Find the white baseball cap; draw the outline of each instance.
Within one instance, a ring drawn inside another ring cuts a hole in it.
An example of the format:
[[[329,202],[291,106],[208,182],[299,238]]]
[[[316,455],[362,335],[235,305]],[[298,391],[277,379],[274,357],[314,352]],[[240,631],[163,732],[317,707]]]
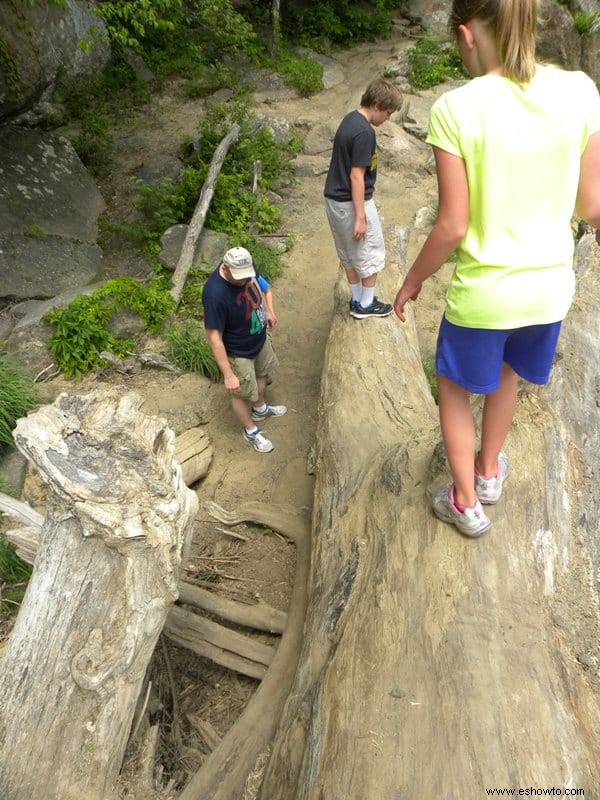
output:
[[[256,273],[254,269],[252,257],[248,250],[242,247],[233,247],[226,252],[223,258],[223,262],[230,270],[233,278],[237,280],[254,277]]]

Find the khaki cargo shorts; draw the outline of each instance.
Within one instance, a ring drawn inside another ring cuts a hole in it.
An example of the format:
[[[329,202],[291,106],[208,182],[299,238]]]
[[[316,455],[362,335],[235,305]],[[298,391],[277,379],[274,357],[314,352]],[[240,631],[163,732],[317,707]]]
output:
[[[270,374],[280,364],[272,345],[271,339],[268,334],[264,345],[255,359],[232,357],[228,359],[232,369],[240,383],[240,389],[234,396],[254,402],[258,399],[257,377],[263,377]]]

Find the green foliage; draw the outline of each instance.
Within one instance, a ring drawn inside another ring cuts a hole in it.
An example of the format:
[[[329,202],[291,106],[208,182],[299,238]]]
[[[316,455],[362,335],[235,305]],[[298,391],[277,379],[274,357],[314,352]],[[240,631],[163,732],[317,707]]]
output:
[[[174,30],[175,26],[172,17],[177,15],[182,6],[181,0],[129,0],[125,2],[106,0],[100,2],[92,6],[92,12],[104,21],[108,33],[108,37],[112,44],[142,52],[144,42],[150,35]]]
[[[448,80],[465,78],[466,76],[460,55],[455,45],[433,38],[423,37],[416,41],[415,45],[406,51],[409,64],[407,75],[414,89],[426,89]]]
[[[204,284],[210,273],[210,271],[192,268],[189,272],[183,288],[180,304],[178,311],[183,316],[187,315],[194,318],[202,318],[203,314],[202,297]]]
[[[134,106],[144,102],[149,98],[149,91],[144,82],[136,78],[131,68],[121,59],[115,58],[104,72],[85,76],[71,86],[65,96],[65,104],[72,119],[78,121],[78,130],[71,135],[72,144],[78,155],[92,174],[105,175],[109,172],[112,149],[111,129],[115,116],[121,115]]]
[[[123,278],[109,281],[89,296],[78,296],[66,309],[50,311],[43,319],[54,326],[54,331],[48,343],[57,364],[68,378],[81,377],[100,365],[101,361],[100,353],[105,350],[121,357],[134,348],[134,344],[129,340],[119,339],[109,332],[107,325],[116,311],[127,308],[142,318],[148,330],[157,331],[173,309],[173,300],[158,276],[145,285],[140,281],[130,278]]]
[[[278,54],[277,58],[267,59],[262,62],[263,66],[268,66],[284,75],[286,84],[298,90],[303,96],[308,97],[323,89],[323,66],[314,59],[300,57],[288,52]]]
[[[579,12],[574,15],[574,21],[577,31],[583,36],[590,36],[599,31],[600,29],[600,10],[596,10],[592,12]]]
[[[139,195],[137,207],[144,219],[144,224],[131,224],[111,225],[110,230],[124,234],[148,248],[157,247],[161,236],[167,228],[175,224],[189,222],[194,211],[215,150],[232,123],[240,124],[240,136],[228,152],[217,180],[205,224],[210,229],[238,237],[251,230],[261,233],[274,233],[281,224],[281,214],[279,207],[269,201],[264,192],[275,188],[280,180],[292,180],[293,166],[291,159],[301,149],[301,142],[295,138],[290,144],[279,144],[266,127],[257,125],[244,102],[239,100],[233,103],[216,105],[209,109],[200,128],[197,147],[187,159],[187,164],[176,184],[169,178],[156,185],[148,185],[141,181],[136,184]],[[252,193],[254,161],[261,161],[262,168],[259,194]]]
[[[233,90],[237,88],[239,79],[235,71],[232,67],[221,63],[205,65],[199,62],[194,72],[183,85],[185,93],[190,97],[196,98],[207,97],[222,88],[227,88]]]
[[[175,325],[168,331],[167,336],[170,358],[180,369],[205,375],[215,382],[221,379],[221,372],[215,361],[203,327],[191,321]]]
[[[5,614],[16,614],[25,592],[26,585],[31,575],[32,567],[18,556],[14,547],[8,541],[4,535],[0,533],[0,613]]]
[[[357,3],[352,0],[321,0],[317,3],[306,4],[297,0],[288,5],[282,17],[282,32],[288,39],[308,44],[312,47],[320,40],[342,45],[366,40],[371,36],[386,36],[391,28],[390,10],[400,5],[397,0],[372,0],[368,3]]]
[[[18,68],[14,59],[11,55],[4,39],[0,35],[0,68],[3,73],[3,79],[9,91],[9,95],[14,99],[18,100],[21,96],[19,72]]]
[[[29,237],[40,239],[44,239],[47,237],[47,233],[40,226],[36,224],[32,224],[28,226],[26,231],[26,235],[31,236]]]
[[[0,356],[0,445],[6,445],[11,447],[15,444],[11,434],[18,419],[26,415],[39,401],[39,396],[32,381],[6,356]]]
[[[111,119],[105,114],[90,110],[84,112],[80,122],[81,123],[79,132],[71,137],[72,145],[82,162],[88,169],[91,174],[102,176],[108,174],[112,148],[112,138],[110,133]]]
[[[194,31],[196,39],[200,44],[208,62],[221,60],[224,53],[238,54],[242,52],[251,56],[256,52],[257,38],[252,26],[238,11],[234,9],[231,0],[193,0],[189,6],[187,22]]]

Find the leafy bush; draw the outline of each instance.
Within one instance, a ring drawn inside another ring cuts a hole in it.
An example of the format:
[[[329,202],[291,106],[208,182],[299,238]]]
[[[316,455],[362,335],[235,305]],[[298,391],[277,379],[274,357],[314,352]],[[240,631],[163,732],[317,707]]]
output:
[[[25,591],[26,585],[31,575],[32,567],[18,556],[14,547],[8,541],[4,535],[0,534],[0,584],[2,590],[0,594],[0,613],[5,614],[13,614],[17,613]]]
[[[101,364],[100,353],[105,350],[121,357],[136,347],[132,341],[115,337],[106,327],[116,311],[127,308],[142,318],[148,330],[157,331],[173,309],[173,300],[159,278],[152,279],[148,285],[131,278],[123,278],[110,281],[90,295],[77,297],[66,309],[50,311],[43,319],[56,328],[48,343],[57,364],[68,378],[81,377]]]
[[[215,381],[221,380],[221,372],[215,361],[203,327],[196,323],[189,321],[182,324],[175,325],[168,331],[167,336],[170,356],[172,360],[180,369],[204,375]]]
[[[270,130],[263,126],[258,127],[246,104],[240,100],[234,103],[217,104],[209,110],[201,126],[196,149],[187,156],[187,164],[176,184],[169,177],[157,185],[149,185],[140,180],[136,183],[139,194],[137,206],[146,223],[125,223],[108,226],[111,231],[121,233],[142,244],[147,251],[153,252],[158,248],[160,238],[166,229],[174,224],[189,222],[194,211],[215,150],[227,131],[234,122],[240,125],[240,135],[228,152],[217,180],[205,223],[206,227],[236,237],[253,230],[260,233],[274,233],[281,224],[281,214],[279,207],[270,202],[264,194],[253,194],[252,189],[254,162],[258,160],[262,166],[260,186],[263,191],[274,189],[281,180],[292,180],[293,166],[291,159],[301,149],[301,141],[295,138],[287,145],[276,142]]]
[[[12,437],[12,433],[18,419],[26,415],[39,401],[39,395],[32,381],[6,356],[0,356],[0,445],[14,446],[14,441]]]
[[[368,3],[357,3],[352,0],[321,0],[317,3],[308,4],[299,0],[294,0],[287,4],[281,22],[282,31],[287,38],[293,41],[299,41],[314,47],[316,42],[324,41],[347,46],[349,42],[363,41],[372,36],[385,36],[391,29],[390,11],[399,5],[398,0],[372,0]],[[242,6],[245,14],[247,6]]]
[[[406,54],[409,64],[407,75],[414,89],[426,89],[448,80],[465,78],[466,74],[460,56],[455,45],[432,38],[424,37],[417,40],[414,46],[406,50]]]
[[[268,66],[284,75],[286,84],[298,90],[303,96],[308,97],[323,89],[323,66],[315,60],[310,58],[303,58],[290,53],[279,54],[276,58],[264,60],[263,65]]]
[[[574,15],[574,21],[577,31],[583,36],[590,36],[599,31],[600,29],[600,11],[597,10],[589,13],[583,12],[579,12]]]

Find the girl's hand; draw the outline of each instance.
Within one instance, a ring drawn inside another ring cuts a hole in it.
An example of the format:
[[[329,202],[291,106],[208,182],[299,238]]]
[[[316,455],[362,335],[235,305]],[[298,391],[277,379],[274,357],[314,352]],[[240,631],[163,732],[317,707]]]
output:
[[[405,281],[396,296],[394,303],[394,311],[397,316],[402,322],[406,321],[404,310],[406,303],[410,300],[416,300],[418,297],[421,290],[422,284],[418,284],[417,286],[408,287]]]

